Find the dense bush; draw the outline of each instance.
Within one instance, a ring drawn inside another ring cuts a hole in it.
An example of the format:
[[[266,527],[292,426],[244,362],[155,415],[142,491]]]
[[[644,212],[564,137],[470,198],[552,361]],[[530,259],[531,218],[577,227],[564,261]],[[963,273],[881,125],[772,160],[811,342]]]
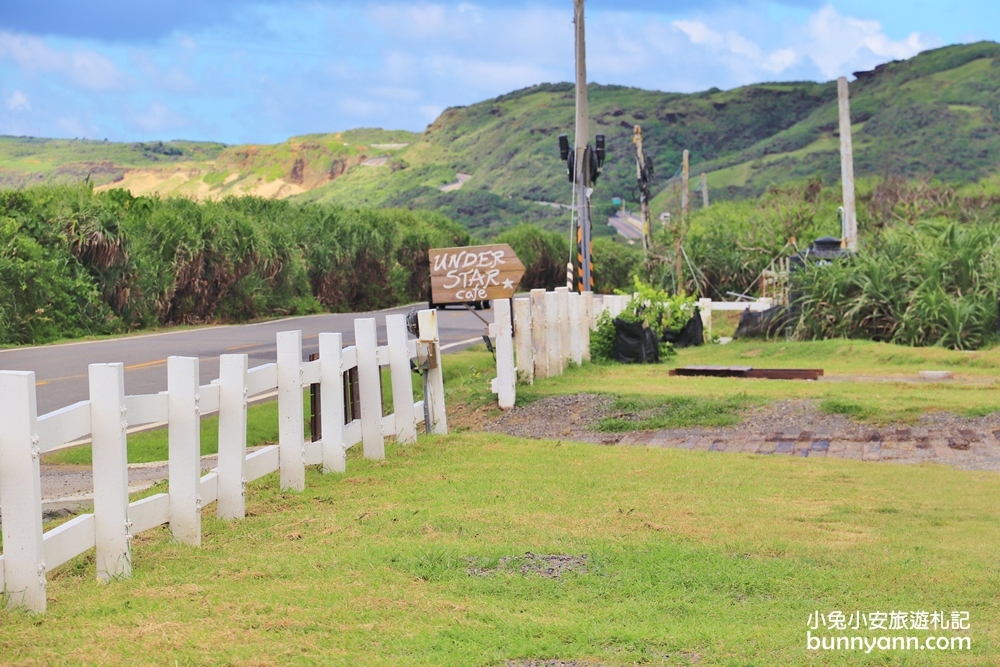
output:
[[[863,338],[909,345],[939,345],[956,349],[976,349],[995,335],[1000,274],[997,240],[1000,236],[1000,224],[971,225],[945,221],[928,221],[916,225],[889,229],[863,246],[855,257],[828,265],[814,264],[796,276],[795,287],[802,294],[797,334],[805,338],[849,337]]]
[[[570,247],[567,237],[553,232],[546,231],[529,224],[521,224],[496,236],[491,242],[509,244],[525,267],[525,274],[521,282],[521,290],[542,289],[550,290],[566,284],[566,265],[569,258]]]
[[[42,342],[64,337],[114,332],[164,324],[215,321],[238,321],[262,316],[386,307],[427,297],[427,248],[469,244],[469,234],[440,214],[399,210],[362,210],[294,204],[251,197],[197,203],[183,198],[134,197],[122,189],[99,193],[85,186],[43,187],[19,191],[0,191],[0,344]]]
[[[806,270],[793,274],[792,294],[798,296],[795,335],[801,338],[853,337],[915,345],[941,345],[958,349],[978,348],[996,336],[997,299],[1000,294],[1000,263],[996,239],[1000,237],[1000,181],[992,179],[960,188],[924,181],[889,177],[864,181],[858,187],[859,252],[855,257],[833,263],[807,263]],[[683,289],[719,300],[733,299],[733,293],[759,295],[761,273],[774,259],[798,253],[819,236],[840,236],[840,187],[824,188],[815,180],[773,189],[754,201],[722,202],[692,213],[687,229],[660,230],[651,262],[644,268],[646,279],[673,291],[676,242],[680,233],[687,256],[683,261]]]

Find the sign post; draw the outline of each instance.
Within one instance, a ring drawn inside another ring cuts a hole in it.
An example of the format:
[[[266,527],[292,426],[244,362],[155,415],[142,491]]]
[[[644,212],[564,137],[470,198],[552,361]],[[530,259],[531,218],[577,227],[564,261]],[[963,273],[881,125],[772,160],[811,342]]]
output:
[[[494,245],[433,249],[429,251],[432,299],[434,304],[461,303],[512,298],[525,272],[525,267],[508,244],[494,244]]]

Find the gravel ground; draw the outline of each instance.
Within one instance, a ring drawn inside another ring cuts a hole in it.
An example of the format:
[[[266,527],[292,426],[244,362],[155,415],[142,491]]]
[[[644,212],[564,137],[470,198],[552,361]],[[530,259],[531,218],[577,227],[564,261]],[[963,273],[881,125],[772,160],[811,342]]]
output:
[[[820,451],[829,456],[910,463],[934,461],[965,469],[1000,471],[1000,412],[978,418],[965,418],[949,413],[937,412],[924,415],[914,424],[871,425],[855,422],[844,416],[827,414],[819,410],[813,400],[782,401],[750,410],[741,424],[725,428],[699,427],[628,433],[601,433],[593,430],[598,421],[613,414],[611,397],[588,394],[547,397],[494,418],[481,430],[529,438],[562,439],[611,445],[627,444],[766,453],[782,453],[782,447],[751,447],[755,443],[792,443],[783,453],[807,455],[801,443],[809,443],[814,454]]]

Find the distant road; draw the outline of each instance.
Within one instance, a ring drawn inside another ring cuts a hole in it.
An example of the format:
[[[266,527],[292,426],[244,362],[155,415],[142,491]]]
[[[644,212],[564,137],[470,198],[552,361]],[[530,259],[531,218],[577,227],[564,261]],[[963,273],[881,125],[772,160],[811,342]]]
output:
[[[282,331],[301,330],[303,334],[303,351],[305,356],[318,351],[318,334],[324,332],[341,332],[346,346],[354,343],[353,320],[360,317],[376,317],[380,343],[385,344],[385,315],[396,313],[407,314],[413,305],[372,313],[325,314],[282,319],[243,325],[215,326],[93,341],[85,341],[27,348],[0,349],[0,370],[19,370],[34,371],[36,375],[38,412],[42,414],[88,398],[88,365],[94,363],[121,362],[125,364],[125,390],[127,394],[155,393],[166,389],[166,360],[168,356],[196,356],[200,358],[201,383],[206,384],[218,376],[220,354],[246,353],[251,367],[276,360],[276,334]],[[453,352],[473,344],[484,333],[485,325],[472,313],[466,310],[449,309],[438,313],[441,342],[446,352]],[[492,310],[478,312],[486,320],[492,322]]]

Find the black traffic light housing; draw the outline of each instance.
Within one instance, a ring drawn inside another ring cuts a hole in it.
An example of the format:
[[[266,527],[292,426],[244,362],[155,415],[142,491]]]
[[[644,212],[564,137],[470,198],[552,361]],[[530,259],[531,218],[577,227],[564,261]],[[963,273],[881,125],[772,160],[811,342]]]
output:
[[[589,156],[590,183],[595,183],[602,172],[606,153],[605,135],[599,133],[595,138],[595,150],[586,149],[586,156]],[[566,162],[568,181],[574,183],[575,167],[575,149],[570,148],[567,134],[561,134],[558,138],[560,153],[560,159]]]

